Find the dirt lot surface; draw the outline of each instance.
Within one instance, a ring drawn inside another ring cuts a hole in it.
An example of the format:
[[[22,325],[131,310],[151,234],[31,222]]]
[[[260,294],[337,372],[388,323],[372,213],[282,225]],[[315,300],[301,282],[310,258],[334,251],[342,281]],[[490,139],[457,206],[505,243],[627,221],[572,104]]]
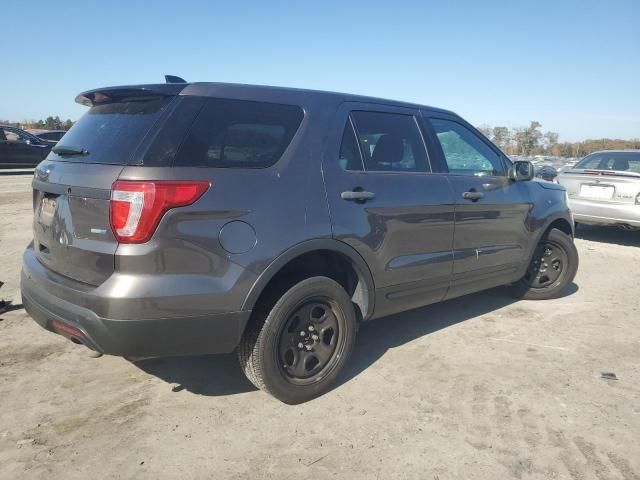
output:
[[[573,287],[564,298],[545,302],[513,302],[501,288],[373,322],[361,329],[352,365],[337,388],[323,397],[298,407],[287,406],[254,389],[242,375],[234,355],[155,360],[132,363],[117,357],[89,358],[85,349],[39,327],[19,308],[0,317],[0,479],[195,478],[301,479],[305,478],[440,479],[640,479],[640,233],[586,228],[577,231],[581,265]],[[20,303],[18,288],[20,256],[31,235],[30,176],[0,176],[0,280],[7,282],[0,295]],[[614,372],[618,380],[602,379],[603,373]]]

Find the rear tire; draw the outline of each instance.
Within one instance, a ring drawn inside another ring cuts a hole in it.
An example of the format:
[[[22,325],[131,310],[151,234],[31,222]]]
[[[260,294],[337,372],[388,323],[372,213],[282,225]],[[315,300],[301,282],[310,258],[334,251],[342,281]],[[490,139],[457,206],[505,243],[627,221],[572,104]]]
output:
[[[275,304],[263,322],[264,315],[257,314],[250,322],[238,348],[238,358],[247,378],[257,387],[287,404],[298,404],[320,396],[328,391],[345,366],[353,350],[357,328],[355,309],[346,291],[336,282],[326,277],[313,277],[302,281],[290,288]]]
[[[555,298],[561,295],[562,291],[572,282],[575,277],[579,262],[578,252],[571,236],[557,229],[552,229],[542,238],[535,251],[532,259],[523,278],[511,286],[511,292],[513,296],[520,299],[535,300],[543,300]]]

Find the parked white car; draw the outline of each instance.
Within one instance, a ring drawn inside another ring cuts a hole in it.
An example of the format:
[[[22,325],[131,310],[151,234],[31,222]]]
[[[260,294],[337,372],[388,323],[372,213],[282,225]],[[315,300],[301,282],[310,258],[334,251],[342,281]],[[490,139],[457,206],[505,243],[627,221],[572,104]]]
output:
[[[561,171],[557,178],[558,182],[567,189],[569,204],[573,214],[575,222],[579,223],[601,225],[615,225],[625,229],[640,229],[640,150],[627,150],[623,151],[605,151],[595,152],[587,156],[573,167]]]

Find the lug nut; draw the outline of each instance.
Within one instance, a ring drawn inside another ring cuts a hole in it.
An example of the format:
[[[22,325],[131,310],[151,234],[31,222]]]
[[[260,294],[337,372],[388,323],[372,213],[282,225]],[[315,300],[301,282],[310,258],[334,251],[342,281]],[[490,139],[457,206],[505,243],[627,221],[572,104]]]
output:
[[[307,351],[309,351],[313,348],[309,345],[306,345],[305,347]]]
[[[304,337],[305,336],[305,332],[303,331],[301,331],[300,334],[301,337]]]
[[[316,341],[319,339],[318,335],[314,334],[313,333],[312,338],[315,342]]]
[[[304,346],[302,342],[298,343],[298,348],[302,349]]]
[[[308,328],[309,331],[313,331],[315,330],[313,326],[311,325],[309,325]]]

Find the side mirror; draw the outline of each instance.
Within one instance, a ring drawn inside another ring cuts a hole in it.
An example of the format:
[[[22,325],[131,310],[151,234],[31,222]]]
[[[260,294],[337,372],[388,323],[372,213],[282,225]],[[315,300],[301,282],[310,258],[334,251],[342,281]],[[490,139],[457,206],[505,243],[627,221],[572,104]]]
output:
[[[514,181],[531,181],[534,177],[534,167],[532,163],[528,161],[514,161],[512,166],[509,170],[509,178]]]

